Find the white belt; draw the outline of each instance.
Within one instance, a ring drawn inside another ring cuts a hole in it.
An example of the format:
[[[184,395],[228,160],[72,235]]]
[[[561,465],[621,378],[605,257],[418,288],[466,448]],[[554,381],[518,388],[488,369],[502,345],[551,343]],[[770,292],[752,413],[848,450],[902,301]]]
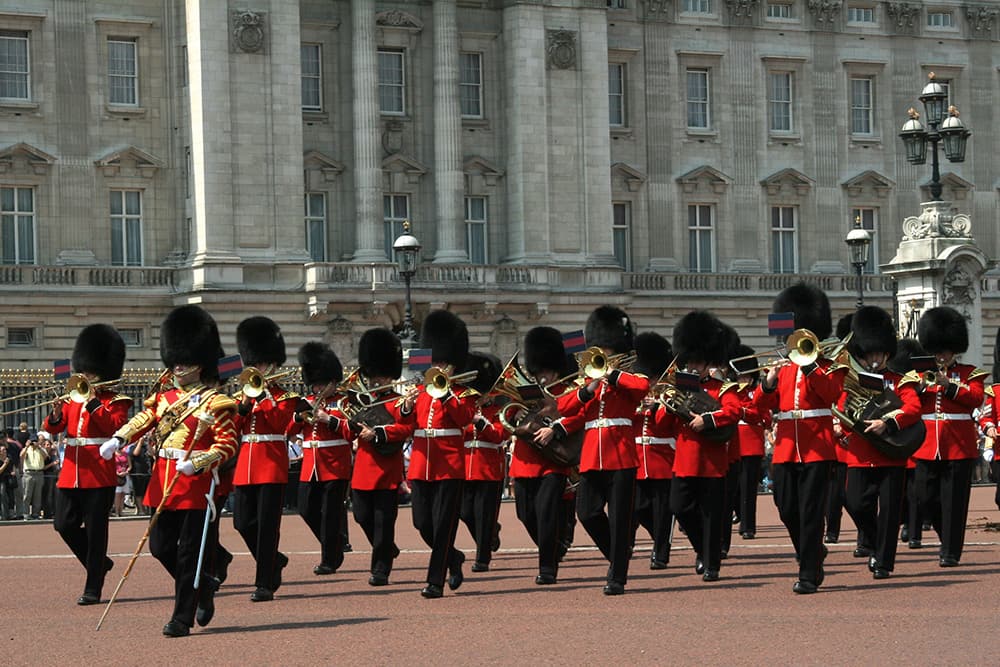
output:
[[[585,429],[591,429],[618,426],[632,426],[634,422],[629,418],[600,418],[598,419],[589,421],[585,423]]]
[[[933,421],[972,421],[972,415],[964,413],[933,413],[931,414],[926,414],[922,415],[922,420]]]
[[[181,460],[185,457],[186,450],[182,449],[164,447],[159,450],[158,454],[159,458],[171,460]]]
[[[69,447],[76,446],[102,445],[106,439],[96,438],[87,438],[78,437],[74,438],[69,438],[65,441],[65,445]]]
[[[336,439],[334,440],[321,440],[323,441],[311,440],[303,441],[302,446],[305,449],[314,449],[330,447],[341,446],[350,444],[347,440],[341,439]]]
[[[503,445],[479,440],[473,440],[464,442],[464,447],[468,449],[486,449],[497,450],[501,449]]]
[[[241,443],[250,443],[278,441],[285,441],[285,435],[275,434],[246,434],[241,437]]]
[[[646,436],[636,437],[635,443],[645,446],[652,445],[669,445],[675,448],[676,446],[676,438],[666,438]]]
[[[778,412],[774,415],[774,419],[781,420],[802,419],[827,416],[832,416],[832,411],[829,409],[811,409],[809,410],[795,410]]]
[[[421,437],[432,438],[439,437],[458,436],[462,435],[462,431],[459,429],[417,429],[413,432],[415,437]]]

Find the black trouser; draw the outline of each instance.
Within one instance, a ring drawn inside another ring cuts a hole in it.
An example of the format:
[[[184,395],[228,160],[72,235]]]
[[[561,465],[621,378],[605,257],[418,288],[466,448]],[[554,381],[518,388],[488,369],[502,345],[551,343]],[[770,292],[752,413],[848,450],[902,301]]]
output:
[[[994,459],[990,464],[991,470],[996,486],[994,502],[1000,510],[1000,461]]]
[[[671,509],[684,528],[698,559],[702,559],[706,570],[719,571],[721,563],[721,537],[725,479],[721,477],[716,478],[702,477],[675,477],[671,485]]]
[[[206,509],[202,510],[163,510],[150,532],[149,541],[150,552],[175,580],[175,605],[171,620],[180,622],[190,627],[194,624],[196,608],[199,598],[199,592],[193,588]],[[206,553],[213,553],[216,545],[206,543]],[[201,586],[199,591],[210,595],[210,587]]]
[[[826,513],[826,536],[839,540],[843,508],[845,500],[847,464],[837,461],[832,464],[833,469],[829,481],[829,489],[827,494]]]
[[[287,557],[278,550],[285,484],[281,483],[238,486],[235,488],[234,517],[234,527],[240,534],[256,562],[255,586],[273,591],[275,587],[277,570],[287,562]]]
[[[859,547],[866,548],[872,551],[879,567],[893,571],[897,550],[897,530],[903,503],[905,468],[901,466],[884,466],[880,467],[852,467],[848,469],[845,506],[859,530]]]
[[[321,545],[321,553],[320,564],[328,566],[336,571],[344,562],[344,498],[349,485],[349,480],[340,480],[299,482],[298,491],[297,510]]]
[[[917,492],[916,477],[916,468],[907,468],[905,475],[905,490],[906,500],[904,521],[908,527],[908,540],[919,542],[922,540],[923,517],[920,506],[921,502]]]
[[[447,479],[435,481],[411,480],[411,501],[413,524],[426,544],[432,549],[427,572],[426,583],[443,587],[448,567],[458,567],[464,559],[464,555],[454,547],[458,524],[462,490],[464,479]]]
[[[115,487],[66,489],[57,488],[56,495],[54,527],[67,545],[85,568],[87,573],[84,593],[100,597],[107,570],[107,556],[109,521],[109,513],[114,501]]]
[[[148,487],[150,476],[147,472],[140,474],[130,474],[129,476],[132,482],[134,500],[137,514],[149,512],[145,509],[144,500],[145,494]]]
[[[372,547],[370,573],[388,577],[391,572],[393,562],[399,551],[394,541],[395,525],[398,514],[398,489],[361,490],[356,489],[352,490],[352,507],[354,516]]]
[[[55,511],[55,497],[56,485],[58,477],[58,472],[53,472],[47,470],[44,475],[42,503],[42,511],[46,519],[53,518]]]
[[[486,564],[490,563],[492,555],[492,545],[496,535],[503,481],[467,480],[464,485],[460,513],[461,520],[466,524],[476,544],[476,562]]]
[[[517,516],[538,548],[538,558],[539,574],[557,575],[559,545],[566,521],[563,510],[563,495],[565,491],[566,476],[553,473],[537,478],[514,478],[515,504]]]
[[[5,474],[0,477],[0,519],[6,520],[13,519],[17,514],[16,492],[17,486],[17,478],[12,475]]]
[[[610,564],[607,581],[624,585],[627,579],[632,532],[632,506],[634,495],[636,467],[617,470],[593,470],[581,473],[581,479],[577,491],[577,512],[580,523]]]
[[[740,476],[739,461],[731,462],[724,478],[723,500],[721,514],[720,537],[721,552],[728,554],[731,547],[733,527],[733,516],[739,517],[740,498],[739,493],[739,482]]]
[[[673,516],[670,505],[671,479],[645,479],[636,481],[633,515],[634,519],[633,532],[633,545],[635,538],[635,533],[640,525],[648,531],[653,541],[651,559],[664,563],[669,563],[671,546],[670,532]]]
[[[823,544],[824,510],[830,486],[832,460],[809,463],[791,463],[773,464],[774,500],[782,522],[788,531],[799,560],[799,580],[816,583],[823,560]]]
[[[739,500],[740,534],[755,534],[757,529],[756,519],[758,491],[761,479],[761,464],[763,456],[742,456],[739,465]]]
[[[963,550],[971,488],[971,479],[976,459],[942,460],[922,460],[917,461],[915,479],[922,515],[929,518],[941,541],[940,556],[960,560]]]

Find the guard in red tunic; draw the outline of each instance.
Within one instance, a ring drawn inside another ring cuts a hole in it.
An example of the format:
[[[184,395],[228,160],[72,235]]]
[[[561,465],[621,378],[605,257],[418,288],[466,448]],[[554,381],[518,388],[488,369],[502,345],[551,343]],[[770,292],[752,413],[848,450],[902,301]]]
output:
[[[384,328],[374,328],[362,333],[358,351],[359,371],[375,402],[384,402],[377,414],[383,414],[383,423],[361,422],[352,479],[352,508],[355,518],[372,546],[369,585],[381,586],[388,585],[394,559],[400,554],[395,542],[395,526],[398,514],[398,488],[404,476],[403,447],[414,431],[413,412],[403,414],[401,398],[392,386],[402,375],[402,346],[394,333]]]
[[[834,432],[837,445],[835,449],[836,457],[830,479],[827,497],[826,513],[825,544],[835,544],[839,542],[845,501],[848,457],[846,447],[847,435],[842,429],[838,419],[834,417]],[[852,312],[838,319],[834,334],[837,339],[843,340],[851,333]],[[866,548],[861,547],[861,543],[866,541],[859,531],[857,535],[857,542],[854,557],[868,559],[872,553]]]
[[[468,528],[476,544],[476,556],[472,569],[473,573],[489,571],[493,548],[499,540],[499,525],[498,520],[505,469],[505,457],[504,444],[508,437],[498,419],[498,408],[490,404],[491,397],[487,393],[499,377],[501,369],[500,359],[491,354],[471,352],[464,371],[477,371],[477,377],[467,384],[481,395],[476,398],[477,412],[473,423],[468,426],[464,435],[465,457],[465,483],[463,489],[460,517]]]
[[[846,480],[846,507],[859,531],[859,546],[871,554],[868,565],[875,579],[887,579],[894,568],[897,547],[896,531],[899,524],[904,492],[906,458],[888,458],[864,436],[849,430],[846,449],[848,470]],[[901,408],[885,414],[878,419],[868,420],[865,432],[877,436],[890,435],[919,422],[921,418],[921,402],[916,390],[920,379],[914,372],[902,376],[884,368],[896,352],[896,334],[890,315],[880,307],[868,306],[856,310],[852,320],[852,337],[847,347],[855,380],[857,371],[882,375],[885,388],[893,390],[903,403]],[[850,395],[845,391],[842,406],[850,402]]]
[[[645,376],[612,367],[604,376],[559,400],[559,412],[566,417],[583,415],[585,432],[580,465],[581,480],[577,492],[577,510],[579,521],[611,565],[603,591],[607,595],[621,595],[625,592],[632,539],[632,506],[638,461],[635,448],[634,418],[638,407],[649,388],[649,379]],[[634,327],[627,314],[614,306],[600,306],[589,315],[585,328],[585,335],[589,345],[599,347],[608,358],[616,354],[627,354],[633,350]]]
[[[215,611],[213,596],[219,582],[203,570],[199,590],[193,587],[212,477],[217,467],[236,453],[235,401],[217,391],[218,377],[217,362],[223,355],[215,321],[198,306],[188,305],[173,309],[161,326],[160,354],[164,364],[172,373],[172,386],[162,387],[146,399],[143,410],[117,431],[102,448],[112,452],[126,443],[135,441],[151,430],[155,433],[154,449],[158,455],[144,501],[148,507],[158,507],[175,478],[171,491],[149,537],[150,551],[175,580],[175,606],[170,620],[163,628],[163,635],[174,637],[188,635],[196,619],[202,627],[210,622]],[[216,546],[206,542],[205,553],[210,555]]]
[[[902,507],[900,541],[908,543],[908,547],[912,549],[922,548],[922,521],[915,486],[915,477],[916,461],[912,456],[906,460],[904,489],[905,499]],[[888,363],[889,370],[898,375],[903,376],[913,371],[912,358],[927,356],[917,340],[913,338],[902,338],[897,343],[897,353]],[[917,388],[919,394],[919,384]]]
[[[965,317],[952,307],[940,306],[926,311],[918,322],[918,336],[922,347],[936,358],[938,369],[931,383],[923,382],[921,388],[922,413],[927,432],[924,445],[913,455],[917,462],[915,480],[923,516],[928,518],[941,540],[939,566],[953,567],[959,564],[963,550],[973,469],[979,457],[977,429],[971,412],[982,405],[985,394],[983,386],[988,372],[971,365],[959,363],[955,357],[968,349],[968,333]]]
[[[724,370],[738,341],[734,331],[707,311],[692,311],[683,317],[674,328],[673,341],[678,367],[699,376],[700,388],[718,403],[719,407],[709,412],[691,412],[690,420],[679,419],[671,492],[671,508],[685,530],[695,552],[695,570],[707,582],[718,581],[721,562],[721,545],[725,495],[725,475],[729,465],[727,441],[711,436],[712,431],[735,426],[739,418],[740,406],[736,384],[726,380]],[[678,388],[675,401],[679,402],[682,390]]]
[[[344,562],[344,527],[343,499],[346,495],[351,476],[353,434],[347,419],[337,408],[334,390],[343,377],[342,366],[337,356],[326,343],[310,342],[299,348],[298,359],[304,384],[313,391],[307,398],[311,406],[311,410],[296,413],[286,432],[286,439],[293,439],[302,435],[303,458],[298,487],[298,511],[322,546],[320,561],[313,569],[315,575],[334,574]]]
[[[984,390],[986,397],[982,410],[979,422],[980,428],[987,439],[983,454],[984,459],[990,464],[993,477],[996,482],[995,504],[1000,508],[1000,461],[996,460],[994,448],[996,444],[998,424],[1000,424],[1000,329],[998,329],[994,349],[994,362],[992,371],[993,383]]]
[[[466,556],[454,547],[465,473],[464,462],[464,431],[472,423],[476,408],[476,391],[452,383],[440,396],[428,393],[429,387],[422,385],[404,401],[405,409],[415,413],[415,428],[407,478],[412,491],[411,501],[414,526],[431,550],[425,586],[420,592],[424,598],[441,598],[447,570],[449,588],[456,590],[465,579],[461,568]],[[464,322],[450,311],[439,310],[429,313],[422,326],[421,347],[431,349],[432,363],[451,374],[464,367],[468,353],[468,332]]]
[[[282,572],[289,559],[278,550],[284,495],[288,477],[289,460],[285,432],[295,414],[309,409],[308,404],[297,394],[287,391],[275,382],[265,380],[262,393],[255,397],[244,395],[239,404],[239,420],[240,446],[235,475],[234,527],[239,532],[256,562],[255,587],[250,599],[255,602],[272,600],[274,592],[281,586]],[[285,343],[278,325],[266,317],[258,316],[243,320],[237,327],[237,343],[244,365],[257,368],[265,377],[274,373],[286,360]]]
[[[42,427],[54,436],[65,430],[67,434],[65,456],[57,483],[54,527],[87,571],[83,594],[77,599],[77,604],[88,605],[99,603],[106,572],[114,565],[107,555],[109,514],[113,502],[116,474],[114,462],[100,457],[100,447],[110,435],[127,421],[132,399],[109,388],[100,388],[91,392],[85,403],[56,400]],[[121,378],[125,356],[125,344],[117,331],[109,325],[95,324],[84,328],[76,339],[72,359],[73,371],[84,375],[91,385]]]
[[[656,395],[646,395],[639,410],[635,423],[635,443],[638,460],[637,477],[633,510],[633,532],[641,525],[648,531],[653,541],[650,562],[650,570],[661,570],[666,568],[670,560],[673,514],[670,508],[670,492],[678,423],[677,418],[667,411]],[[660,378],[668,367],[673,357],[672,345],[656,332],[645,332],[635,337],[636,371],[646,376],[653,382]],[[663,387],[652,389],[662,391]]]
[[[765,430],[771,428],[770,415],[760,415],[754,400],[759,390],[759,373],[755,371],[751,373],[737,373],[737,395],[741,401],[740,420],[737,425],[736,446],[739,453],[738,472],[738,514],[740,518],[740,536],[744,539],[754,539],[756,535],[757,501],[761,477],[761,465],[765,452]],[[746,357],[755,353],[752,348],[742,344],[736,348],[735,357]],[[758,363],[756,359],[752,359],[748,362],[755,367]]]
[[[799,561],[798,579],[793,586],[793,591],[800,594],[815,593],[824,580],[824,513],[831,469],[837,456],[831,407],[840,399],[846,368],[820,356],[815,362],[800,366],[789,363],[769,370],[757,397],[760,409],[770,411],[776,423],[773,459],[774,499],[781,519],[789,533]],[[794,312],[795,327],[808,329],[821,341],[832,333],[832,319],[827,295],[817,287],[798,282],[779,293],[773,305],[774,313]]]

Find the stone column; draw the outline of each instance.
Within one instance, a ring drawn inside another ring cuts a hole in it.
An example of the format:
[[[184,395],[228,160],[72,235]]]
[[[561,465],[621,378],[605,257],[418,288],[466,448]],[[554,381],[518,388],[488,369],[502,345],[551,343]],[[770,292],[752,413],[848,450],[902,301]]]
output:
[[[456,16],[456,0],[434,0],[433,10],[434,62],[433,92],[434,96],[434,122],[435,192],[437,223],[437,248],[434,263],[468,262],[463,233],[464,217],[463,203],[464,181],[462,167],[461,126],[459,98],[459,49]]]
[[[379,128],[377,58],[377,46],[375,38],[375,0],[351,0],[352,23],[353,103],[353,127],[355,161],[356,249],[353,258],[354,262],[388,262],[383,245],[384,226],[382,222],[381,197],[381,165],[379,157]]]

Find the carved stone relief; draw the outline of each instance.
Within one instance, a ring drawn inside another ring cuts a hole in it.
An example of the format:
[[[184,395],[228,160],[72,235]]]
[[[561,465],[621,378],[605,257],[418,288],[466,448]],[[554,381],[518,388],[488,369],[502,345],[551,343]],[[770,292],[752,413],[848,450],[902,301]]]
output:
[[[548,30],[546,47],[549,69],[573,69],[576,65],[577,57],[576,32],[567,30]]]
[[[263,13],[249,10],[232,11],[232,30],[233,44],[236,50],[245,53],[259,53],[264,49],[265,36],[264,27],[265,18]]]

